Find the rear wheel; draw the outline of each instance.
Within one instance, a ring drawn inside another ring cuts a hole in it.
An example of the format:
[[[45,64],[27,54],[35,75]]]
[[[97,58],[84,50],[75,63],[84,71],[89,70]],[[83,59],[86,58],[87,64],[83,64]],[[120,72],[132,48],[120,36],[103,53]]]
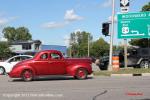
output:
[[[141,61],[140,66],[140,68],[145,68],[145,69],[149,68],[149,61],[144,60],[146,61]]]
[[[88,79],[87,78],[88,73],[86,69],[82,68],[81,68],[77,70],[75,77],[76,78],[80,80]]]
[[[5,73],[5,68],[1,66],[0,67],[0,75],[4,75]]]
[[[27,82],[30,81],[34,80],[33,79],[33,72],[30,70],[27,70],[23,71],[22,75],[22,79]]]

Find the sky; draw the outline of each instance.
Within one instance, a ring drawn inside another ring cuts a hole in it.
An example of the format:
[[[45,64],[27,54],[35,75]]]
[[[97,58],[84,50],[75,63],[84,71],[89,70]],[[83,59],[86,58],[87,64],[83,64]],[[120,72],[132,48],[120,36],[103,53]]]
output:
[[[110,20],[112,11],[112,0],[0,0],[0,37],[2,37],[2,32],[3,28],[9,26],[17,28],[22,26],[27,27],[32,35],[33,40],[37,40],[37,39],[41,40],[43,44],[50,45],[59,45],[68,46],[68,41],[70,34],[70,33],[78,31],[84,31],[89,32],[93,35],[93,40],[96,40],[102,37],[107,41],[109,42],[110,37],[106,37],[102,35],[101,30],[101,24]],[[137,12],[141,11],[142,6],[150,2],[149,0],[130,0],[130,3],[129,12]],[[115,14],[120,13],[120,0],[115,0]],[[115,35],[114,40],[116,44],[117,44],[116,40],[121,41],[122,40],[117,39],[117,32],[115,29]]]

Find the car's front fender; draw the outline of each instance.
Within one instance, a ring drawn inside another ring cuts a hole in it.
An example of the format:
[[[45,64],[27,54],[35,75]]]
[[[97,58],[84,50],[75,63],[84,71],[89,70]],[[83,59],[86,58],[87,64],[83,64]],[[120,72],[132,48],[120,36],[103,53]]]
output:
[[[33,68],[27,65],[21,65],[23,66],[18,66],[13,68],[9,74],[10,77],[15,78],[21,78],[22,72],[25,70],[30,70],[34,73],[32,74],[35,75],[35,72]]]

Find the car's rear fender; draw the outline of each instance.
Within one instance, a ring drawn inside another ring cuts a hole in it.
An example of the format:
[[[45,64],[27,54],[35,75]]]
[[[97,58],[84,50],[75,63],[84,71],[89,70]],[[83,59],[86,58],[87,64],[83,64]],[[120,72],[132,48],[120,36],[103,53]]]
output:
[[[90,64],[74,64],[67,67],[67,73],[72,76],[75,76],[76,72],[79,68],[82,68],[87,70],[88,74],[91,74],[92,72],[92,68]]]

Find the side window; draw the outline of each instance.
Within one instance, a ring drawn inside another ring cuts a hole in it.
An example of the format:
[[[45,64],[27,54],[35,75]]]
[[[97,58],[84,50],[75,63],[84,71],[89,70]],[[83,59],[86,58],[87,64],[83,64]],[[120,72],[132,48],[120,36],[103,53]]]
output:
[[[41,55],[40,58],[40,59],[44,60],[48,59],[48,55],[49,54],[45,53]]]
[[[16,63],[17,61],[21,61],[21,57],[16,57],[15,59]]]
[[[61,59],[61,56],[60,55],[55,53],[51,53],[51,59]]]
[[[15,58],[13,58],[9,60],[9,64],[10,63],[15,61]]]
[[[26,56],[22,56],[21,59],[22,60],[30,59],[31,57]]]
[[[16,62],[21,61],[21,58],[20,57],[16,57],[12,59],[8,62]]]

